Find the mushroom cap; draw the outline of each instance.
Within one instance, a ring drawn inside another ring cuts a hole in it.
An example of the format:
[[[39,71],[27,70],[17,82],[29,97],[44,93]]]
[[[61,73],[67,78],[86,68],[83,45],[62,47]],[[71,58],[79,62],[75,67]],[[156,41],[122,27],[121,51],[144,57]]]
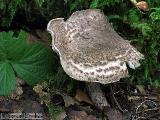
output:
[[[128,77],[127,63],[133,70],[140,65],[139,60],[143,59],[143,55],[139,52],[131,45],[129,41],[125,40],[114,31],[114,30],[107,20],[104,14],[100,10],[96,9],[88,9],[74,12],[65,22],[63,18],[57,18],[50,21],[47,26],[47,30],[51,33],[52,37],[52,46],[53,50],[59,54],[60,58],[61,64],[65,72],[71,77],[77,80],[84,81],[92,82],[96,82],[104,84],[112,83],[120,80],[120,78]]]

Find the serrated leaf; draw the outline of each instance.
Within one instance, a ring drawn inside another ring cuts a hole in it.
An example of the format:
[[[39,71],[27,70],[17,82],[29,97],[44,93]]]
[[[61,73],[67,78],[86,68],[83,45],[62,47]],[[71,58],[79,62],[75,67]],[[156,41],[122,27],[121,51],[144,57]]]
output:
[[[16,81],[16,79],[14,71],[12,67],[9,63],[5,62],[7,63],[0,63],[0,95],[6,95],[11,93],[13,89],[14,90],[15,89]]]
[[[27,37],[27,33],[23,31],[21,31],[18,36],[19,37],[14,37],[13,34],[13,32],[7,32],[9,33],[3,32],[1,32],[0,35],[0,56],[1,54],[0,61],[3,69],[0,70],[0,82],[1,80],[0,89],[0,94],[4,94],[3,95],[10,93],[11,89],[14,89],[15,80],[14,78],[16,72],[16,75],[26,81],[29,85],[33,85],[41,80],[46,80],[48,76],[52,74],[52,59],[53,57],[51,51],[44,45],[40,43],[32,43],[30,44],[26,42]],[[9,80],[11,79],[10,76],[14,77],[13,78],[13,80]],[[7,71],[7,74],[5,74],[6,72],[4,71]],[[9,85],[8,82],[8,81],[10,81]],[[13,86],[10,85],[14,84],[13,85]],[[4,78],[5,75],[5,80]]]
[[[36,43],[38,44],[33,44],[29,46],[25,49],[25,53],[23,57],[18,61],[15,63],[13,63],[13,67],[19,77],[23,78],[28,84],[32,85],[36,83],[41,80],[45,80],[50,73],[51,75],[52,67],[52,58],[50,54],[49,56],[49,51],[43,45]]]

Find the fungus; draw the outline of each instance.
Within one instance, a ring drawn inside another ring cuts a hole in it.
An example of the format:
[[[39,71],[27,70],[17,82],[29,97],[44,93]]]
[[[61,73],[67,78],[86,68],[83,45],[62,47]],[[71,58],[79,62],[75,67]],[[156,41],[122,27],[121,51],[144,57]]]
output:
[[[52,36],[52,49],[59,54],[61,64],[64,70],[70,77],[80,81],[85,81],[88,83],[88,87],[91,95],[90,96],[93,101],[97,106],[101,106],[101,108],[105,106],[109,106],[107,101],[104,97],[98,83],[105,84],[113,83],[118,81],[122,78],[128,77],[127,64],[130,68],[134,69],[141,65],[138,60],[143,59],[143,55],[139,52],[131,45],[129,41],[125,40],[120,36],[116,33],[112,27],[106,19],[105,15],[101,11],[97,9],[88,9],[74,12],[65,22],[63,18],[52,19],[47,25],[47,29]]]

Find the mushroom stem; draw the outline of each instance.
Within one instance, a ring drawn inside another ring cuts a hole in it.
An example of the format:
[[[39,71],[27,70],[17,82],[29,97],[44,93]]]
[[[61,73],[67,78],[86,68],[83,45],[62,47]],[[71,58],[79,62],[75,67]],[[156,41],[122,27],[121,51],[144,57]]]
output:
[[[109,107],[110,107],[110,105],[107,100],[100,87],[100,84],[99,83],[87,82],[86,84],[88,92],[89,95],[92,101],[95,105],[96,107],[102,110],[104,110],[104,108]]]

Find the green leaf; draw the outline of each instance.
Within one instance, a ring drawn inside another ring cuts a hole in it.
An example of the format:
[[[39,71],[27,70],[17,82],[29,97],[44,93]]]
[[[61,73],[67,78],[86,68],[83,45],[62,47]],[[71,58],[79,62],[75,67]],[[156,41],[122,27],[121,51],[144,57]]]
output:
[[[30,44],[26,42],[27,36],[29,34],[25,33],[27,32],[21,31],[18,36],[19,37],[15,37],[13,36],[13,32],[1,32],[0,35],[0,62],[2,66],[1,65],[0,76],[0,82],[1,80],[0,89],[0,94],[4,94],[3,95],[10,93],[11,90],[14,89],[15,83],[15,72],[16,74],[16,75],[26,81],[29,85],[33,85],[42,80],[47,80],[50,75],[51,77],[52,71],[53,61],[53,57],[52,53],[46,46],[41,43],[32,43]],[[11,76],[13,77],[11,81]],[[7,75],[5,74],[6,72],[7,74]],[[7,82],[10,81],[10,83]],[[13,86],[10,85],[14,84],[13,85]]]
[[[37,5],[41,7],[44,2],[44,0],[36,0],[34,1],[38,4]]]
[[[90,8],[100,8],[101,7],[115,5],[117,3],[122,2],[122,0],[92,0],[90,6]]]
[[[97,8],[99,3],[99,0],[93,0],[90,5],[90,8]]]
[[[129,21],[133,23],[141,21],[140,20],[140,15],[137,10],[133,9],[129,10],[128,15],[128,19],[131,20]]]
[[[22,4],[23,0],[9,0],[11,1],[6,0],[5,2],[3,1],[4,2],[6,6],[5,5],[5,9],[1,10],[2,14],[5,10],[5,17],[2,17],[1,22],[2,26],[7,27],[9,27],[13,19],[16,14],[16,13],[18,10],[20,5]]]
[[[14,72],[12,66],[8,63],[0,63],[0,95],[6,95],[11,93],[13,89],[14,90],[15,89],[16,81],[15,73]]]
[[[151,12],[150,17],[152,20],[152,21],[156,22],[154,21],[160,21],[160,8],[154,8],[153,10],[152,8],[153,12]]]
[[[23,78],[28,84],[33,85],[38,82],[38,81],[47,79],[47,76],[51,75],[52,69],[52,60],[51,53],[41,44],[36,43],[31,45],[26,48],[23,56],[15,63],[13,63],[13,67],[19,77]]]

